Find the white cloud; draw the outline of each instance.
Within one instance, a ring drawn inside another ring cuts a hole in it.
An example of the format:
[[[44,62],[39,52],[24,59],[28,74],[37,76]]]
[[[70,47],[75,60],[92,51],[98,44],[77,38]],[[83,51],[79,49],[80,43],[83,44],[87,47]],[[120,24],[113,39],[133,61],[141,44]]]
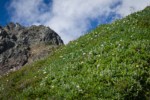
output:
[[[13,21],[17,21],[27,25],[30,24],[31,24],[39,22],[43,22],[45,19],[46,18],[50,15],[48,14],[50,13],[46,12],[43,11],[48,9],[47,5],[42,1],[44,0],[12,0],[10,4],[9,11],[10,11],[12,16],[11,16]]]
[[[51,4],[45,4],[44,0],[12,0],[10,4],[10,9],[9,9],[12,13],[12,20],[16,22],[19,22],[26,25],[39,24],[43,24],[52,28],[53,29],[61,36],[65,43],[67,43],[71,40],[73,40],[77,38],[87,31],[91,26],[90,25],[90,21],[97,18],[100,24],[102,19],[103,21],[105,18],[101,19],[104,15],[107,17],[111,12],[115,12],[115,13],[120,15],[123,17],[135,11],[141,10],[145,7],[147,6],[150,1],[150,0],[101,0],[52,0]],[[117,2],[122,2],[120,5],[112,8]]]
[[[150,5],[150,0],[122,0],[122,4],[119,6],[118,7],[116,13],[117,13],[123,17],[124,17],[132,13],[143,9],[147,6]]]

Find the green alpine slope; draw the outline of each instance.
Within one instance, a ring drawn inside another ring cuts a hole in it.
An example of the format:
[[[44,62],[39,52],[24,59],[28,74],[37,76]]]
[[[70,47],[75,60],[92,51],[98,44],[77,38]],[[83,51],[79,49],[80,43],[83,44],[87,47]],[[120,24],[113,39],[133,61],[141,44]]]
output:
[[[43,60],[34,63],[30,65],[26,66],[19,70],[11,73],[0,78],[0,100],[39,100],[49,99],[50,100],[64,100],[62,99],[71,100],[79,100],[81,99],[94,100],[149,100],[150,98],[150,7],[148,7],[142,11],[132,14],[121,20],[117,20],[111,24],[105,25],[101,25],[94,30],[76,40],[71,42],[65,46],[61,47],[48,57]]]

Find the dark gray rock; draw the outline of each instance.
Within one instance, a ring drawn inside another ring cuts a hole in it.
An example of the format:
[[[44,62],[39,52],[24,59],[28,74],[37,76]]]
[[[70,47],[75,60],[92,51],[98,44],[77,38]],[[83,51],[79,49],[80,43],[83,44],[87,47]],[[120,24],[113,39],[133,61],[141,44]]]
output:
[[[40,59],[46,56],[53,51],[53,49],[57,48],[58,46],[63,45],[63,41],[62,40],[58,34],[48,27],[42,26],[44,25],[36,26],[34,25],[30,27],[26,27],[22,26],[19,24],[9,23],[8,25],[4,27],[0,27],[0,75],[4,74],[10,71],[11,70],[16,70],[27,64],[31,63],[36,60]]]

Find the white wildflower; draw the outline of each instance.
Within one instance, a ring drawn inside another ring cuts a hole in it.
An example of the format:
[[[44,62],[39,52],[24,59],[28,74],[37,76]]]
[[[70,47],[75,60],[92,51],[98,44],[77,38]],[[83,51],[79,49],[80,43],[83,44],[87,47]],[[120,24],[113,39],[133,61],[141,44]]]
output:
[[[86,53],[83,53],[84,56]]]
[[[60,58],[63,58],[63,56],[60,56]]]
[[[99,68],[100,64],[98,64],[97,66],[97,70]]]
[[[45,79],[49,78],[47,77],[46,75]]]
[[[46,74],[46,71],[44,71],[43,74]]]
[[[52,85],[51,88],[54,88],[54,85]]]
[[[92,51],[90,51],[89,54],[90,56],[92,53]]]
[[[81,64],[85,63],[83,62],[82,60]]]
[[[78,85],[75,87],[79,89],[81,87]]]
[[[97,37],[97,35],[94,36]]]
[[[99,55],[101,54],[97,55],[99,57],[102,55]]]

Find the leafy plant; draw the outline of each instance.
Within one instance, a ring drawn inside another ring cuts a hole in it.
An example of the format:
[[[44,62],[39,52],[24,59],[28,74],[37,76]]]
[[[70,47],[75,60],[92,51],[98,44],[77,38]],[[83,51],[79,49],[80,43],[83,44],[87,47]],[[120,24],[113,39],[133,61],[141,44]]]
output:
[[[121,99],[130,100],[142,100],[150,98],[150,29],[149,25],[150,13],[150,7],[147,7],[145,10],[132,14],[123,19],[119,20],[107,25],[102,25],[96,28],[96,29],[74,41],[71,42],[65,46],[63,46],[54,52],[48,57],[43,60],[35,62],[30,65],[28,65],[17,71],[4,76],[0,78],[0,99],[4,100],[7,99],[56,99],[60,100],[65,99],[94,99],[109,100],[116,99],[123,100]]]

